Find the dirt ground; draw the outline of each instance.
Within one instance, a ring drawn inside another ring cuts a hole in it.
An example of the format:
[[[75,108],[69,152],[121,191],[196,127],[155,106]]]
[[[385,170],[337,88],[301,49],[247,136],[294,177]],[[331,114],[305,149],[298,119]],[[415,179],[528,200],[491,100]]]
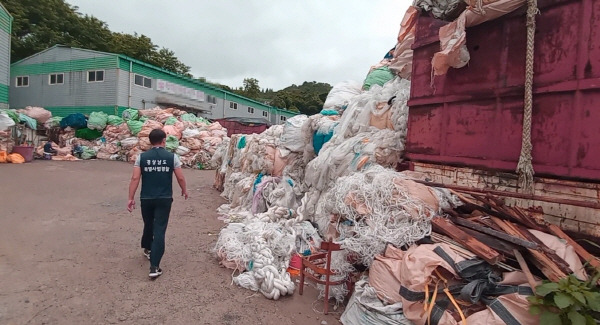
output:
[[[186,202],[180,197],[175,198],[166,237],[166,250],[161,264],[164,274],[153,282],[148,277],[148,262],[139,249],[142,223],[139,207],[131,214],[126,211],[127,189],[132,167],[128,163],[105,161],[81,161],[76,162],[36,161],[20,165],[0,164],[0,276],[0,324],[299,324],[339,324],[340,310],[324,316],[322,300],[316,301],[317,293],[313,287],[307,287],[302,297],[297,293],[274,302],[261,295],[231,284],[231,271],[220,267],[211,252],[223,223],[217,219],[216,208],[224,201],[212,187],[214,171],[185,170],[190,198]],[[174,183],[174,194],[179,188]]]

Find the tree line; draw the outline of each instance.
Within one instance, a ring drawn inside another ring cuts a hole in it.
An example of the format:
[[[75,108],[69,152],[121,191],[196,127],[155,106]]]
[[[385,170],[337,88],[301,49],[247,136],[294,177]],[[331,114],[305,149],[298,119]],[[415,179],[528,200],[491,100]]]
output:
[[[13,17],[11,41],[11,62],[15,62],[58,44],[106,52],[123,54],[133,58],[191,78],[190,67],[180,61],[172,50],[154,44],[150,38],[142,34],[129,34],[110,31],[106,23],[90,15],[79,13],[78,8],[67,3],[63,0],[0,0]],[[203,77],[195,79],[212,85],[270,105],[310,115],[319,112],[328,93],[332,87],[328,83],[305,82],[301,85],[292,85],[281,90],[261,89],[256,78],[245,78],[241,87],[234,88],[209,81]]]

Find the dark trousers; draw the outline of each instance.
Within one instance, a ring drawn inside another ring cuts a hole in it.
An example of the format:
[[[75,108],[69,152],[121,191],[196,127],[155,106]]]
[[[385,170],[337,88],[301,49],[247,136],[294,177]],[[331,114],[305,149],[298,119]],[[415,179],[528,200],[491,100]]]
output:
[[[165,248],[165,235],[172,203],[174,199],[170,198],[165,198],[163,199],[141,199],[141,211],[144,223],[144,227],[141,242],[141,247],[146,249],[151,250],[150,259],[151,266],[159,267]]]

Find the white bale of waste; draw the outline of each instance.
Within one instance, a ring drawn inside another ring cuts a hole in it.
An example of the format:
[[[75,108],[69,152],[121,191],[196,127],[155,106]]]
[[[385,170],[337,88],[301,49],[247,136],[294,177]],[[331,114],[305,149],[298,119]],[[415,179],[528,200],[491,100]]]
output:
[[[327,97],[323,106],[324,109],[336,109],[338,110],[343,108],[349,104],[353,97],[360,94],[362,90],[362,84],[358,82],[354,81],[343,81],[333,86]]]
[[[280,138],[280,145],[286,148],[291,151],[296,152],[304,152],[305,145],[302,133],[302,127],[307,120],[308,120],[308,116],[304,115],[298,115],[291,118],[287,119],[283,129],[283,133]]]

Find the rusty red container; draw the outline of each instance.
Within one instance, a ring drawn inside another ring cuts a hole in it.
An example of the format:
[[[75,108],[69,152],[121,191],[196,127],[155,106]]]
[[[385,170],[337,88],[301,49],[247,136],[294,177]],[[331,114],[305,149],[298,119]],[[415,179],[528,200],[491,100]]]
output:
[[[524,8],[516,12],[492,21],[467,29],[467,46],[471,56],[470,64],[460,69],[450,69],[446,75],[432,77],[431,58],[440,49],[438,30],[445,23],[422,14],[419,18],[415,37],[411,92],[406,155],[408,160],[505,171],[515,171],[521,147],[525,69],[526,31]],[[600,181],[600,1],[586,0],[539,0],[538,4],[541,14],[536,17],[532,129],[533,165],[536,175]]]
[[[262,123],[246,123],[246,122],[229,119],[221,119],[217,120],[221,125],[227,129],[229,138],[234,134],[246,134],[261,133],[267,129],[269,125]]]

